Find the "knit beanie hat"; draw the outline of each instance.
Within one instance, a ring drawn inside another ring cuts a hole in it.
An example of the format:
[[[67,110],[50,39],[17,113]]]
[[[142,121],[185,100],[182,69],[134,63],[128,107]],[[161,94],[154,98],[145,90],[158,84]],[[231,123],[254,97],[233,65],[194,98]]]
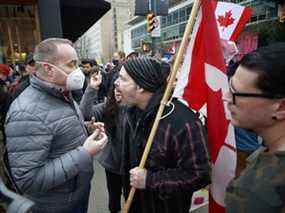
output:
[[[144,57],[139,57],[126,60],[123,64],[123,68],[124,67],[126,71],[135,82],[137,84],[142,88],[150,92],[155,92],[166,84],[167,78],[170,72],[170,66],[168,63],[160,61],[151,57],[147,57],[143,56]]]

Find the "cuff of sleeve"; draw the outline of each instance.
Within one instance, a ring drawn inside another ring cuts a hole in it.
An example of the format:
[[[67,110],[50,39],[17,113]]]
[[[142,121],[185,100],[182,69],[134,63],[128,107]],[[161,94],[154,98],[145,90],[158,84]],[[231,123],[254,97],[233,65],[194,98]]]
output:
[[[78,166],[80,171],[86,171],[90,170],[90,166],[92,169],[93,165],[93,158],[84,147],[81,146],[76,149],[78,153]]]
[[[152,171],[151,173],[148,169],[146,177],[146,187],[145,185],[146,189],[151,189],[152,187],[151,188],[152,184]]]

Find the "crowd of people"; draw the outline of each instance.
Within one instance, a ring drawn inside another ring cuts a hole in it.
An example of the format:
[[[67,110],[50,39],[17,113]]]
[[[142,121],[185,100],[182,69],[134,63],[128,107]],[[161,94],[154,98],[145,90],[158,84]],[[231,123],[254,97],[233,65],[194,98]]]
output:
[[[36,46],[34,53],[28,56],[26,61],[15,66],[0,65],[0,94],[1,120],[0,143],[2,160],[0,166],[1,177],[9,188],[34,202],[31,212],[40,213],[87,213],[92,178],[94,173],[93,165],[96,159],[105,170],[107,184],[109,211],[113,213],[121,211],[121,197],[127,198],[131,186],[137,189],[129,213],[189,213],[192,196],[195,191],[207,187],[211,182],[211,168],[205,124],[199,119],[199,115],[175,98],[166,105],[161,119],[144,169],[138,167],[171,71],[171,65],[157,58],[142,56],[135,52],[127,56],[122,52],[115,52],[112,61],[104,66],[98,65],[95,60],[79,59],[73,45],[69,40],[58,38],[51,38],[43,41]],[[245,56],[229,73],[230,91],[223,97],[231,114],[231,122],[236,128],[238,159],[237,176],[228,187],[225,201],[227,212],[282,212],[285,208],[285,171],[284,166],[285,136],[282,130],[285,124],[285,60],[285,43],[281,43],[261,48]],[[250,160],[246,168],[245,163],[248,155]]]

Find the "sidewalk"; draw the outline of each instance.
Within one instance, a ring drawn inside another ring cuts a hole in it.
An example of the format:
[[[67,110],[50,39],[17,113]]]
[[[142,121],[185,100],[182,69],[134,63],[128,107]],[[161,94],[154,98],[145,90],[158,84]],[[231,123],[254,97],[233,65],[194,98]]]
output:
[[[104,169],[98,164],[100,163],[95,162],[94,165],[95,173],[93,178],[92,181],[90,196],[89,203],[88,213],[109,213],[108,208],[108,200],[106,182]]]

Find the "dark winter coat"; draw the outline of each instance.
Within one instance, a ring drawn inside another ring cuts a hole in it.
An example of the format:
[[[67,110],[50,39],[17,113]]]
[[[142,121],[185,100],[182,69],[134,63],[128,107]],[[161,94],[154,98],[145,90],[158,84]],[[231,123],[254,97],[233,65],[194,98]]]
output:
[[[14,100],[27,88],[30,84],[30,75],[25,75],[27,76],[23,76],[19,81],[19,84],[15,90],[12,95],[12,100]]]
[[[204,129],[197,116],[183,104],[175,99],[170,106],[167,106],[163,114],[165,117],[161,119],[145,167],[147,171],[146,186],[146,190],[137,190],[134,201],[131,207],[131,213],[188,213],[190,208],[192,193],[206,186],[210,183],[210,169]],[[132,168],[138,166],[156,114],[161,97],[161,95],[154,95],[150,101],[146,109],[142,111],[136,108],[130,108],[128,112],[125,136],[124,141],[124,160],[123,169],[127,173]],[[129,187],[128,175],[125,179],[125,189]]]

